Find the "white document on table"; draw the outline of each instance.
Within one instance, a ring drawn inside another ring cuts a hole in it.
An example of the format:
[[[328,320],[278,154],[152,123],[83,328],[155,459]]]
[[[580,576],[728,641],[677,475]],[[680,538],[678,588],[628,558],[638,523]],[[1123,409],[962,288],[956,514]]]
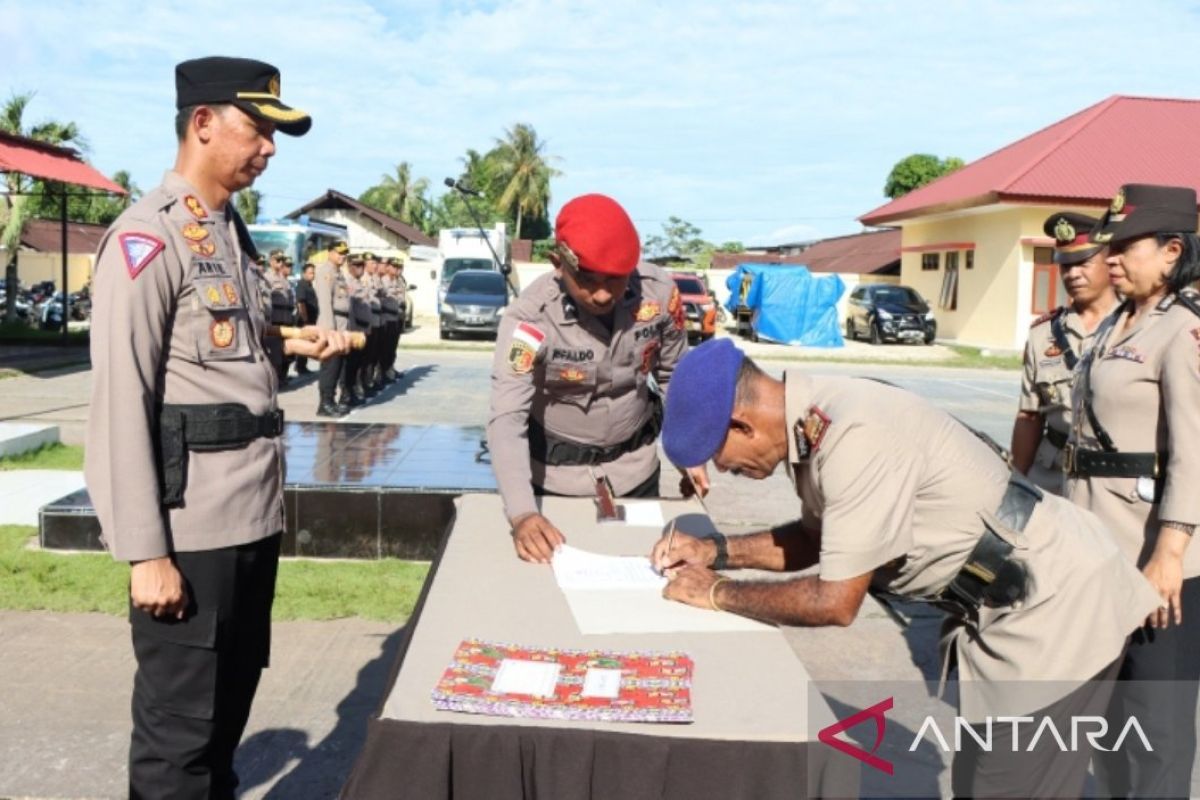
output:
[[[564,590],[565,597],[580,632],[586,635],[621,633],[719,632],[743,632],[773,630],[772,626],[730,613],[699,608],[663,598],[660,590]]]
[[[610,590],[643,589],[660,592],[667,580],[652,569],[648,556],[613,556],[594,553],[564,544],[558,548],[552,559],[552,566],[558,586],[564,590]]]
[[[539,662],[517,659],[502,659],[500,663],[491,687],[491,691],[498,694],[519,694],[540,697],[549,697],[554,695],[556,685],[562,666],[555,662]]]
[[[625,510],[625,524],[629,526],[650,527],[661,530],[665,523],[662,506],[659,501],[624,501],[620,504]]]

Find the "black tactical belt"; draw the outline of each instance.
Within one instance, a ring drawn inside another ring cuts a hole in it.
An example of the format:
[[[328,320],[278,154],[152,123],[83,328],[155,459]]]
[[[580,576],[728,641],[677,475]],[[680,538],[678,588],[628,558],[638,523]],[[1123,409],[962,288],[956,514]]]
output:
[[[162,502],[166,506],[176,505],[182,501],[186,480],[187,451],[207,452],[234,449],[242,447],[259,438],[276,438],[284,432],[284,414],[282,409],[255,416],[244,405],[237,403],[215,404],[165,404],[161,406],[158,419],[159,473]]]
[[[1055,448],[1060,450],[1065,447],[1069,439],[1069,434],[1052,428],[1046,428],[1044,436]]]
[[[338,317],[349,318],[349,312],[347,311],[334,310],[334,315]]]
[[[530,454],[533,459],[550,466],[595,465],[612,462],[624,454],[640,448],[654,441],[661,428],[661,413],[654,413],[641,428],[629,439],[616,445],[604,446],[586,445],[558,438],[548,433],[540,423],[530,418],[528,435]]]
[[[1147,477],[1158,478],[1165,468],[1167,453],[1132,453],[1110,452],[1077,448],[1069,452],[1068,471],[1072,476],[1085,477],[1111,477],[1130,478]]]
[[[1027,575],[1025,567],[1019,562],[1010,558],[1014,546],[985,524],[985,529],[960,571],[941,594],[941,598],[953,611],[973,613],[982,605],[997,606],[1010,605],[1023,599],[1026,593]],[[1016,533],[1023,531],[1043,493],[1025,478],[1014,473],[1011,478],[995,515],[1002,524]]]

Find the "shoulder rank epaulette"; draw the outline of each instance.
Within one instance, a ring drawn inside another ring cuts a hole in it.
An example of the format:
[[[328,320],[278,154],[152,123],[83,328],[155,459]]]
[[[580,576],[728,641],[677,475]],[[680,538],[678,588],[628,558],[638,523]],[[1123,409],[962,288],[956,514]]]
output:
[[[1200,294],[1191,288],[1186,288],[1177,293],[1178,302],[1186,307],[1196,316],[1200,317]]]
[[[818,407],[813,405],[809,409],[806,417],[796,422],[793,427],[793,433],[798,453],[801,460],[805,460],[817,452],[831,423],[831,419]]]
[[[1066,310],[1066,306],[1060,306],[1050,311],[1045,313],[1033,321],[1030,326],[1032,328],[1044,323],[1052,320],[1061,314]]]

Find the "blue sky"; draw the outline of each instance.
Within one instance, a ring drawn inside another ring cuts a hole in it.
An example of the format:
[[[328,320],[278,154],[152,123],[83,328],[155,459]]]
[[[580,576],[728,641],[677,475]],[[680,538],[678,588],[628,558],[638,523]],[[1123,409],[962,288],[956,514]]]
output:
[[[655,3],[647,0],[388,3],[363,0],[290,0],[92,3],[0,0],[0,92],[36,90],[28,118],[74,120],[91,144],[90,159],[106,173],[128,168],[142,189],[153,187],[173,160],[173,66],[182,59],[215,54],[257,57],[281,68],[284,100],[313,114],[314,130],[302,139],[279,136],[279,153],[258,183],[267,216],[284,214],[331,187],[356,195],[403,159],[440,189],[441,177],[458,174],[466,148],[487,149],[506,127],[520,121],[534,125],[564,174],[553,182],[552,212],[573,195],[606,192],[625,204],[643,236],[659,232],[667,216],[678,215],[700,226],[706,239],[761,244],[837,235],[861,229],[855,218],[882,203],[883,180],[896,160],[915,151],[960,156],[970,161],[1114,93],[1200,98],[1194,55],[1200,40],[1197,10],[1192,4],[1157,2],[737,2]]]

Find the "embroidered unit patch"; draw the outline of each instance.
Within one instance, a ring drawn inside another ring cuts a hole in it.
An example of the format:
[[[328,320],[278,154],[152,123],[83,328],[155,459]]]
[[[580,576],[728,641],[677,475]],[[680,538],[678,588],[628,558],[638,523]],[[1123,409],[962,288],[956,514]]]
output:
[[[149,234],[134,232],[118,234],[119,242],[131,280],[137,278],[141,271],[163,250],[165,246],[163,241]]]

